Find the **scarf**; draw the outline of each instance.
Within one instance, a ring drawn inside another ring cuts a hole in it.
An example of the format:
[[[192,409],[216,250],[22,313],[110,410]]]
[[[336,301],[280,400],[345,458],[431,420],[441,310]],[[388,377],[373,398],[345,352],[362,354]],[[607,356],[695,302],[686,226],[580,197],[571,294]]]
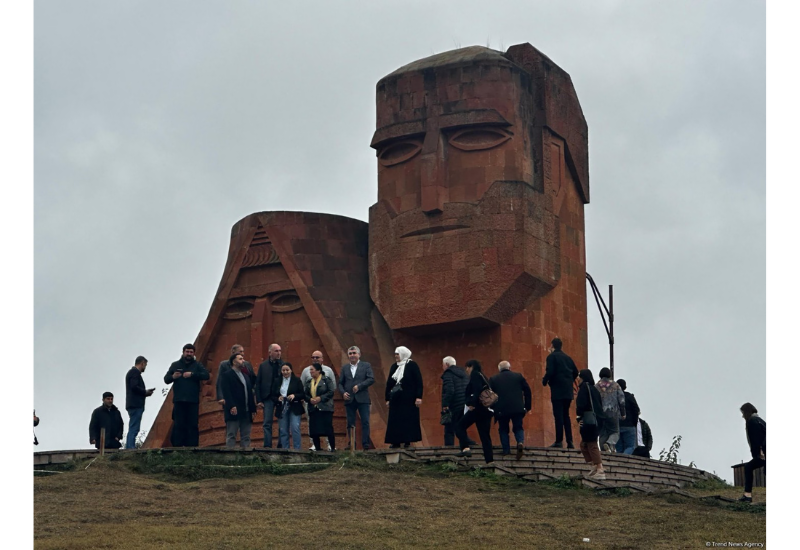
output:
[[[397,383],[400,383],[402,379],[404,374],[404,370],[405,366],[410,358],[412,353],[408,348],[401,346],[395,349],[395,353],[399,355],[400,359],[397,363],[397,368],[395,372],[392,376]]]
[[[320,381],[323,379],[324,375],[320,372],[320,376],[315,380],[312,375],[310,386],[311,392],[311,396],[312,398],[316,398],[317,387]]]

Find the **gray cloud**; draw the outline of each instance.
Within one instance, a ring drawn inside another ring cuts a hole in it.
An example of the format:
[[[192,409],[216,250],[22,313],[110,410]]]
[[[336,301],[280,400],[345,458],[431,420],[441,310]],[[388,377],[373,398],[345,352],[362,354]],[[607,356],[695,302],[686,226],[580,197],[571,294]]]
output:
[[[75,1],[35,3],[35,398],[42,423],[38,431],[43,449],[86,447],[88,417],[105,389],[124,399],[123,375],[138,353],[151,359],[145,382],[162,387],[161,377],[184,343],[194,339],[206,315],[224,267],[231,224],[253,211],[276,209],[331,212],[365,220],[376,195],[376,162],[368,143],[374,129],[374,86],[378,79],[409,61],[460,46],[479,44],[499,48],[529,41],[571,74],[589,125],[592,202],[586,207],[587,267],[600,285],[615,284],[618,374],[628,381],[654,431],[656,452],[682,433],[682,458],[731,479],[730,465],[748,456],[738,405],[751,400],[765,416],[765,7],[754,2],[615,2],[568,4],[548,2],[430,4],[422,2],[268,4],[245,2],[219,4]],[[595,371],[607,363],[607,344],[597,312],[590,308],[590,367]],[[148,403],[143,425],[150,426],[162,399],[156,396]]]

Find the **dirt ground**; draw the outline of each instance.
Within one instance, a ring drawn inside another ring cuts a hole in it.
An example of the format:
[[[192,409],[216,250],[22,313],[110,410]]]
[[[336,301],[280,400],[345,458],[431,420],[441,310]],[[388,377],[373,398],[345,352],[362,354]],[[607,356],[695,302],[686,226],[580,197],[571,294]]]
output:
[[[64,473],[34,479],[34,539],[36,549],[83,550],[89,548],[141,549],[146,548],[202,549],[311,548],[590,548],[700,548],[713,541],[766,543],[766,515],[762,508],[708,503],[676,495],[598,495],[593,491],[560,484],[531,483],[508,478],[447,471],[440,467],[405,464],[393,466],[366,461],[342,461],[320,471],[283,475],[265,474],[186,481],[167,474],[136,473],[124,463],[100,459],[85,470],[85,464]],[[696,491],[738,497],[741,489]],[[765,501],[765,490],[756,488],[755,501]]]

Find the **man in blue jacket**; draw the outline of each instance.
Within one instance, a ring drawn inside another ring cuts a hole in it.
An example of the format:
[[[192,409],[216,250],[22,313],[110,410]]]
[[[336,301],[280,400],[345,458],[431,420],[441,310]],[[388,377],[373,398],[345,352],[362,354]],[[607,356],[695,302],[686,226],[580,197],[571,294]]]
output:
[[[164,378],[165,384],[173,384],[173,425],[171,437],[171,443],[173,447],[196,447],[199,443],[199,398],[202,381],[210,379],[210,375],[206,369],[195,357],[195,348],[193,344],[186,344],[183,348],[182,358],[171,365]]]
[[[153,394],[155,388],[147,389],[143,381],[142,374],[145,370],[147,365],[147,359],[142,356],[138,356],[135,360],[135,365],[130,369],[126,375],[126,409],[129,415],[129,428],[126,440],[125,449],[134,449],[136,441],[138,435],[145,406],[145,399]]]

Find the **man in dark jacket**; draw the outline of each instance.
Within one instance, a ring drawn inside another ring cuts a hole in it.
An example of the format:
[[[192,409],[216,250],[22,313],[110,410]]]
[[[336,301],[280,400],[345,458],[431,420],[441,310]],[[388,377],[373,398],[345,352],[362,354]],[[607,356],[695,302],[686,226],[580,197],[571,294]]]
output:
[[[256,411],[251,380],[245,369],[243,355],[235,352],[228,361],[229,368],[221,375],[222,379],[219,385],[224,402],[224,409],[226,425],[226,448],[235,448],[237,431],[239,432],[241,445],[243,449],[249,448],[251,440],[252,416]]]
[[[744,495],[737,500],[744,502],[752,502],[752,491],[754,472],[757,468],[763,467],[764,471],[764,476],[766,476],[766,422],[759,417],[757,409],[750,403],[745,403],[739,408],[746,423],[746,435],[752,459],[745,464],[745,480]]]
[[[465,391],[469,382],[469,378],[464,370],[456,365],[456,361],[453,357],[449,356],[443,359],[442,390],[442,413],[449,411],[451,414],[451,422],[444,425],[444,446],[454,446],[455,442],[455,430],[458,423],[464,414],[465,396]]]
[[[578,371],[572,359],[562,351],[562,342],[560,338],[554,338],[551,343],[550,353],[546,360],[546,373],[542,380],[542,386],[550,384],[551,398],[555,426],[556,440],[550,447],[562,448],[563,435],[566,435],[567,448],[574,449],[571,425],[571,419],[569,409],[574,396],[573,388],[575,380],[578,376]]]
[[[281,368],[284,363],[282,359],[282,349],[278,344],[274,343],[268,347],[268,359],[259,365],[255,386],[255,395],[257,407],[263,410],[263,446],[271,449],[273,438],[273,422],[275,405],[280,387]]]
[[[216,379],[216,399],[224,408],[225,404],[222,394],[222,388],[221,383],[223,375],[229,370],[231,369],[231,363],[229,358],[219,363]],[[241,372],[250,379],[250,385],[254,390],[257,378],[254,369],[249,362],[245,360],[241,369]],[[244,347],[238,343],[231,347],[231,355],[240,354],[244,357]]]
[[[638,404],[633,394],[626,391],[626,382],[623,378],[616,381],[622,390],[625,397],[625,407],[626,415],[624,419],[620,419],[620,437],[616,444],[617,453],[632,454],[637,445],[637,428],[640,411]]]
[[[174,447],[190,446],[195,448],[199,443],[199,432],[198,428],[199,416],[199,398],[202,381],[210,379],[210,375],[206,369],[195,357],[195,348],[193,344],[185,344],[182,357],[171,365],[164,378],[165,384],[173,384],[173,412],[172,416],[173,426],[171,437],[171,442]]]
[[[129,428],[125,446],[126,449],[134,449],[137,437],[140,430],[141,421],[145,407],[145,399],[153,394],[155,388],[147,389],[143,381],[142,374],[145,370],[147,365],[146,357],[138,356],[135,360],[135,365],[126,373],[126,410],[129,416]]]
[[[532,396],[530,387],[522,374],[510,371],[512,365],[507,361],[501,361],[498,366],[500,372],[489,379],[491,389],[498,395],[498,401],[494,406],[495,416],[498,426],[503,455],[510,455],[509,423],[511,423],[517,447],[517,460],[521,459],[524,447],[524,438],[523,419],[525,414],[532,409]]]
[[[124,424],[118,408],[113,403],[113,395],[110,391],[103,393],[103,404],[94,410],[91,417],[89,429],[90,442],[99,450],[101,442],[101,429],[105,428],[105,449],[119,449],[121,446],[121,441],[123,434]]]
[[[348,438],[356,420],[356,413],[360,417],[362,432],[362,446],[365,451],[371,447],[370,431],[370,416],[371,400],[368,388],[374,384],[374,376],[371,364],[360,360],[360,349],[356,346],[351,346],[348,350],[349,363],[341,367],[338,388],[344,399],[348,434]],[[355,441],[349,441],[350,448],[355,448]]]

